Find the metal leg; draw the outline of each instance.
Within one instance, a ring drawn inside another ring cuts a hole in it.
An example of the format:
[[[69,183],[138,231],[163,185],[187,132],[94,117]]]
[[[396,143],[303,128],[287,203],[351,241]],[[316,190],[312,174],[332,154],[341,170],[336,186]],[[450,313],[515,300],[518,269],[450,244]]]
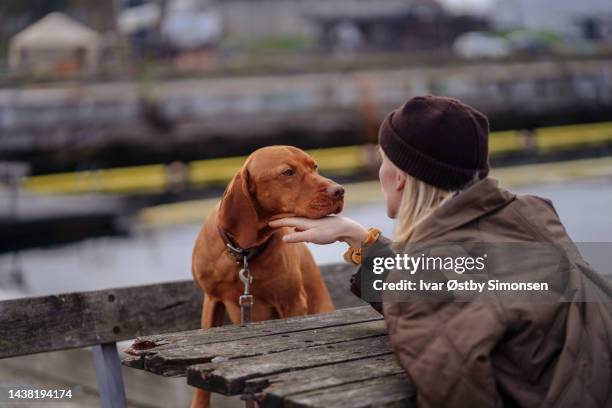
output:
[[[106,343],[92,347],[93,358],[101,402],[102,408],[124,408],[127,406],[121,368],[120,361],[116,345],[116,343]]]

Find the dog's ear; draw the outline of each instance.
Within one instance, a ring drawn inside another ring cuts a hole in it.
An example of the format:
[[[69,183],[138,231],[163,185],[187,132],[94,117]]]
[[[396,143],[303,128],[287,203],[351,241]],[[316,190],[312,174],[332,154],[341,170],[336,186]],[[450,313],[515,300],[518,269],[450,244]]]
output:
[[[250,191],[250,183],[249,174],[246,163],[234,177],[226,189],[221,202],[218,215],[219,225],[234,239],[236,244],[243,248],[248,248],[255,245],[258,237],[258,223],[259,219],[258,214],[253,197]]]

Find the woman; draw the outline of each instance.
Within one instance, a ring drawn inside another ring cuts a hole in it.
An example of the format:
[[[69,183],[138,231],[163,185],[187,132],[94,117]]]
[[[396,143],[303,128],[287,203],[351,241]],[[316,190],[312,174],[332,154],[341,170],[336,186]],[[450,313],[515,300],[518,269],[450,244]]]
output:
[[[296,231],[283,237],[286,242],[310,242],[321,244],[343,241],[350,245],[344,259],[359,264],[362,249],[392,255],[400,245],[445,242],[509,242],[560,245],[567,248],[568,265],[563,276],[563,288],[571,287],[570,295],[562,301],[537,303],[523,301],[463,302],[390,301],[385,298],[383,304],[372,303],[385,317],[393,351],[417,389],[419,407],[494,407],[499,406],[546,407],[571,406],[596,407],[612,406],[612,315],[610,290],[589,268],[576,252],[550,201],[534,196],[517,196],[499,187],[497,181],[488,177],[488,121],[485,115],[455,99],[443,97],[427,96],[413,98],[387,116],[381,125],[379,138],[382,160],[379,176],[387,207],[388,216],[397,220],[394,245],[374,228],[367,229],[353,220],[337,216],[314,220],[292,217],[270,222],[271,227],[294,226]],[[361,293],[360,279],[369,269],[364,264],[354,277],[351,288],[357,294]],[[516,267],[518,274],[549,274],[536,266],[532,268]],[[526,258],[533,263],[539,260],[526,254]]]

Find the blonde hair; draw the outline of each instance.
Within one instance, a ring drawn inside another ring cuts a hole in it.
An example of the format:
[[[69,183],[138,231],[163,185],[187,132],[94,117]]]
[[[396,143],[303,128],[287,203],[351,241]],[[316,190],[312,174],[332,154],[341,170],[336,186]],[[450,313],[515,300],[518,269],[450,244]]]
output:
[[[395,234],[395,241],[399,244],[407,244],[413,238],[414,232],[417,226],[445,201],[452,197],[453,192],[441,189],[426,183],[406,174],[406,180],[400,205],[396,216],[397,222]]]
[[[410,242],[413,237],[416,227],[435,210],[439,207],[446,201],[454,196],[456,192],[468,187],[479,180],[478,172],[474,173],[473,179],[457,191],[450,191],[441,189],[417,179],[398,168],[395,164],[390,161],[382,149],[379,144],[377,151],[381,159],[384,157],[396,170],[405,174],[406,178],[401,200],[396,216],[397,221],[394,240],[396,245],[400,247]]]

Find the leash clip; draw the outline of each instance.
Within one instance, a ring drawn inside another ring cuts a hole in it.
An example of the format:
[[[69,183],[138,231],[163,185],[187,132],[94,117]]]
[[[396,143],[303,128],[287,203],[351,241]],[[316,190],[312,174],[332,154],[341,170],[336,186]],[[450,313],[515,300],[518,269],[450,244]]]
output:
[[[243,256],[243,267],[239,270],[238,274],[239,278],[244,285],[244,289],[243,293],[239,298],[239,304],[241,312],[241,325],[243,326],[252,321],[252,315],[253,297],[250,293],[250,286],[253,280],[253,276],[252,276],[248,267],[248,261],[246,256]]]
[[[244,289],[244,293],[245,295],[249,294],[250,285],[252,282],[253,278],[248,267],[248,258],[245,256],[243,256],[242,260],[243,265],[238,274],[241,281],[245,287]]]

